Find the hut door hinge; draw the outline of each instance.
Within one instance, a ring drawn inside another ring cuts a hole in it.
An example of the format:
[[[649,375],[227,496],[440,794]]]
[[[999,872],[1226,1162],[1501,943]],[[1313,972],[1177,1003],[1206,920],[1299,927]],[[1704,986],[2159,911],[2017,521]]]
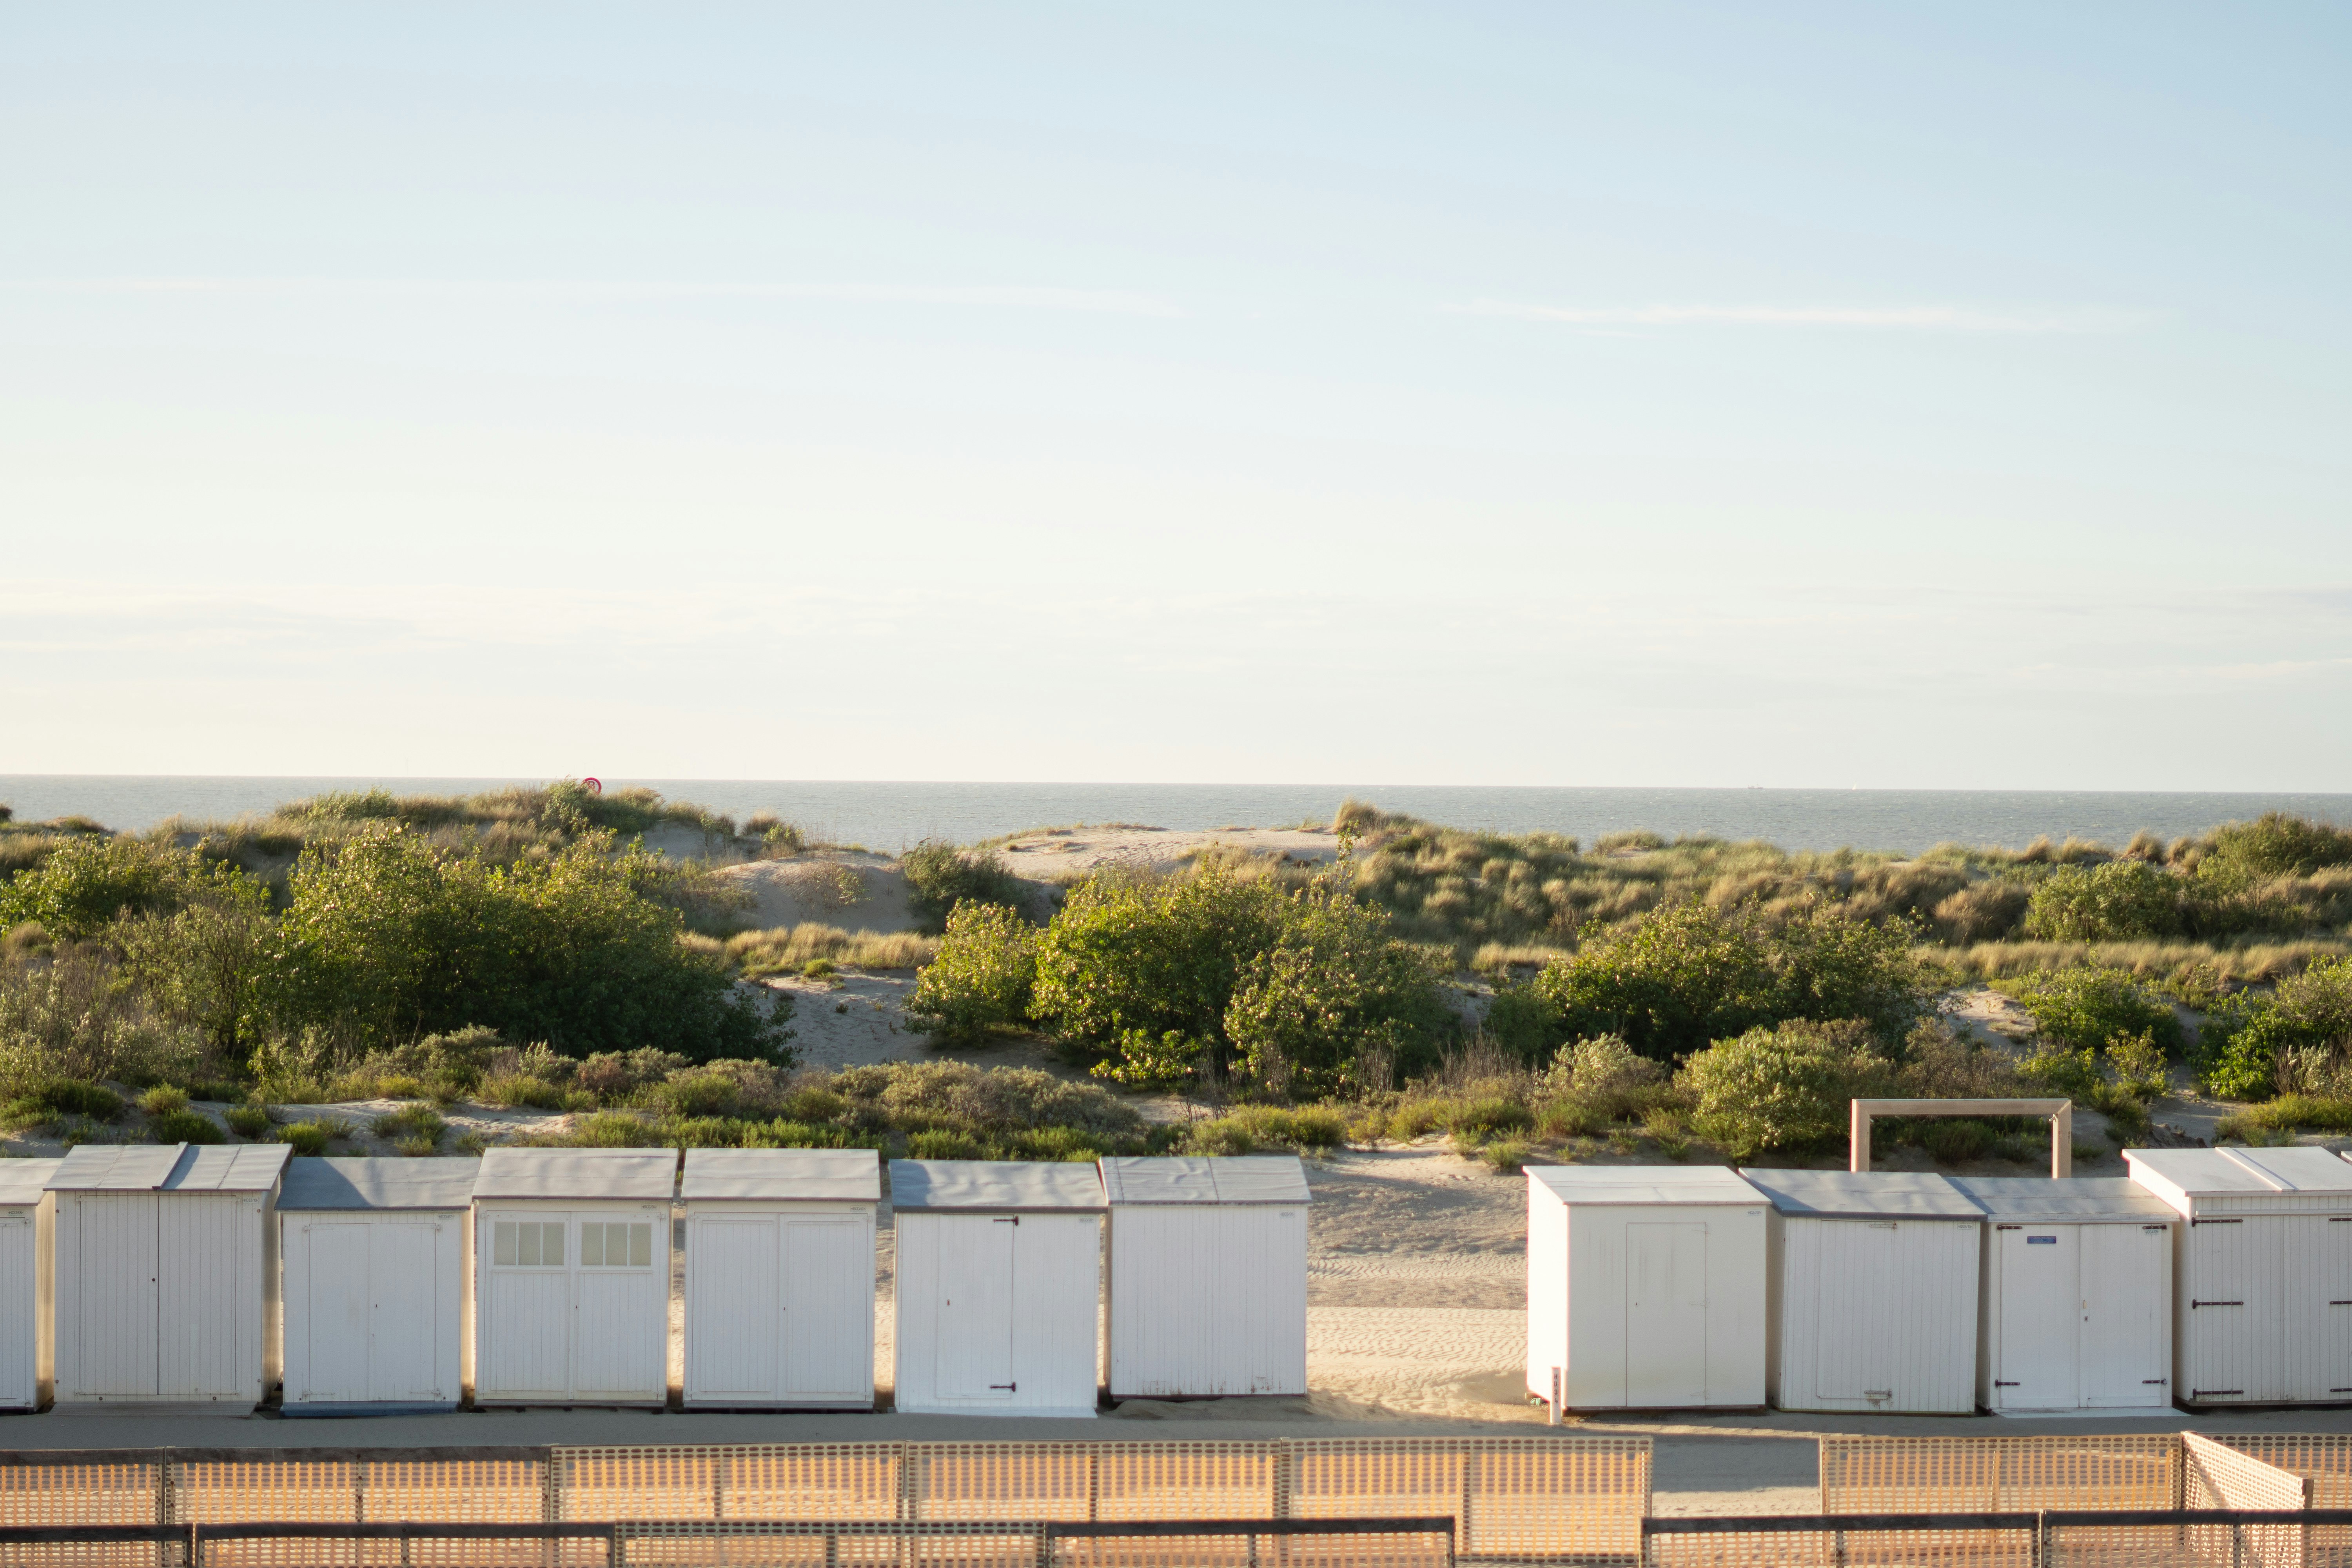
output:
[[[1004,1384],[995,1384],[990,1385],[992,1390],[1002,1390],[1011,1392],[1017,1392],[1017,1382]]]
[[[1994,1387],[2008,1387],[2020,1386],[2019,1383],[2012,1381],[1994,1380]]]
[[[2220,1307],[2242,1307],[2243,1300],[2192,1300],[2192,1309]]]

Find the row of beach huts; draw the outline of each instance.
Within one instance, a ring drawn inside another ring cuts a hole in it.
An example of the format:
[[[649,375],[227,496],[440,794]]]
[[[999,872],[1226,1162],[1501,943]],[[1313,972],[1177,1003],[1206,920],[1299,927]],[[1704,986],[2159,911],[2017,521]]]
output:
[[[683,1405],[698,1409],[874,1408],[879,1157],[868,1151],[599,1149],[491,1149],[482,1159],[294,1159],[283,1145],[80,1145],[60,1160],[0,1161],[0,1407],[197,1402],[252,1407],[278,1387],[287,1415],[366,1414],[507,1405],[665,1405],[674,1301],[684,1321]],[[1110,1159],[1092,1163],[894,1161],[896,1408],[911,1412],[1092,1415],[1105,1335],[1114,1397],[1305,1393],[1307,1183],[1296,1157]]]
[[[207,1401],[251,1407],[277,1389],[289,1415],[514,1405],[663,1405],[670,1396],[672,1310],[683,1324],[682,1403],[694,1409],[873,1408],[879,1157],[856,1151],[491,1149],[483,1159],[298,1159],[280,1146],[82,1145],[59,1161],[0,1161],[0,1407]],[[1960,1414],[2352,1402],[2352,1164],[2322,1148],[2126,1151],[2128,1179],[1979,1178],[1669,1166],[1549,1165],[1528,1170],[1528,1392],[1560,1410],[1775,1406],[1800,1411]],[[920,1413],[1092,1415],[1106,1370],[1115,1400],[1306,1393],[1308,1185],[1296,1158],[1108,1158],[1097,1163],[893,1161],[895,1407]]]
[[[2126,1150],[2127,1178],[2001,1178],[1668,1166],[1557,1166],[1528,1169],[1528,1390],[1559,1408],[1757,1407],[1820,1412],[2009,1414],[2258,1405],[2352,1404],[2352,1163],[2322,1147]]]

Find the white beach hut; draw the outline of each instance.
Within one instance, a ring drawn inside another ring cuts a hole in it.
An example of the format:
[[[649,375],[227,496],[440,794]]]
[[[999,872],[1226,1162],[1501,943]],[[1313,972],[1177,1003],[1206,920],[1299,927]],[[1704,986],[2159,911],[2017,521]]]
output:
[[[1955,1177],[1954,1184],[1984,1209],[1977,1393],[1979,1405],[1996,1413],[2110,1408],[2170,1407],[2171,1290],[2175,1212],[2143,1188],[2125,1178]]]
[[[902,1412],[1091,1416],[1097,1405],[1104,1199],[1097,1167],[1079,1163],[893,1161],[889,1174],[897,1247],[896,1408]]]
[[[492,1148],[481,1161],[475,1191],[476,1404],[664,1405],[667,1401],[672,1211],[678,1156],[669,1150]]]
[[[283,1409],[287,1415],[387,1414],[454,1408],[464,1396],[469,1285],[471,1204],[480,1161],[457,1158],[310,1158],[290,1163],[277,1205],[280,1240]]]
[[[50,1350],[41,1308],[49,1292],[48,1261],[52,1247],[54,1204],[44,1189],[61,1162],[52,1159],[0,1160],[0,1409],[34,1409],[49,1397]]]
[[[275,1375],[276,1196],[291,1151],[284,1145],[205,1146],[84,1144],[68,1152],[45,1184],[55,1203],[54,1321],[56,1396],[60,1403],[214,1402],[248,1407],[258,1404]]]
[[[872,1409],[874,1402],[876,1224],[881,1188],[879,1156],[870,1150],[692,1150],[686,1154],[680,1190],[686,1226],[684,1405],[692,1407],[790,1407]]]
[[[1303,1165],[1297,1156],[1208,1158],[1116,1157],[1099,1162],[1108,1219],[1108,1391],[1114,1398],[1300,1394],[1306,1394],[1307,1214],[1310,1196]]]
[[[2174,1395],[2186,1405],[2352,1401],[2352,1169],[2322,1148],[2158,1149],[2126,1151],[2131,1179],[2185,1219],[2174,1276]]]
[[[1561,1409],[1759,1407],[1766,1401],[1767,1199],[1736,1172],[1718,1167],[1553,1165],[1528,1167],[1528,1390]]]
[[[1768,1197],[1768,1397],[1772,1406],[1791,1411],[1971,1414],[1974,1409],[1981,1209],[1948,1179],[1930,1173],[1749,1170],[1741,1173]]]

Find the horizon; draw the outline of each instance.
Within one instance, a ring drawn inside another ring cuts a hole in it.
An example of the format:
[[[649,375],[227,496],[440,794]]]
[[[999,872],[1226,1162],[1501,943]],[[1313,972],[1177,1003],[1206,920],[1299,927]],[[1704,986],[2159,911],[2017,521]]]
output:
[[[446,6],[12,12],[0,20],[0,134],[32,153],[0,169],[0,646],[15,679],[0,768],[68,775],[554,777],[583,755],[636,777],[1223,781],[1414,776],[1430,787],[1553,788],[1567,775],[1675,777],[1665,788],[2312,794],[2351,775],[2352,611],[2349,214],[2335,201],[2352,148],[2352,18],[2319,6],[2224,16],[2181,5],[1904,15],[1849,5],[1613,11],[1501,4],[1434,15],[1331,7],[873,14],[723,6],[689,15]]]

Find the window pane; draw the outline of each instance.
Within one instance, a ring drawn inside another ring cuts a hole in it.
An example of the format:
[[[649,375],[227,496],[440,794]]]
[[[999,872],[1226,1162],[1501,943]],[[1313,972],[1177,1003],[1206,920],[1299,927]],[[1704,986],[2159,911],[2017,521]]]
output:
[[[534,1223],[526,1223],[520,1226],[520,1248],[515,1261],[520,1266],[538,1266],[541,1262],[541,1233],[543,1227]]]
[[[649,1267],[651,1263],[651,1222],[640,1222],[630,1226],[630,1264],[635,1267]]]
[[[565,1226],[561,1222],[549,1224],[544,1226],[544,1259],[549,1266],[562,1266],[564,1261]]]
[[[579,1260],[583,1267],[601,1267],[605,1261],[604,1240],[605,1226],[601,1223],[588,1222],[582,1226],[582,1245]]]
[[[515,1222],[502,1221],[494,1225],[494,1264],[500,1266],[513,1266],[517,1261],[515,1227]]]

